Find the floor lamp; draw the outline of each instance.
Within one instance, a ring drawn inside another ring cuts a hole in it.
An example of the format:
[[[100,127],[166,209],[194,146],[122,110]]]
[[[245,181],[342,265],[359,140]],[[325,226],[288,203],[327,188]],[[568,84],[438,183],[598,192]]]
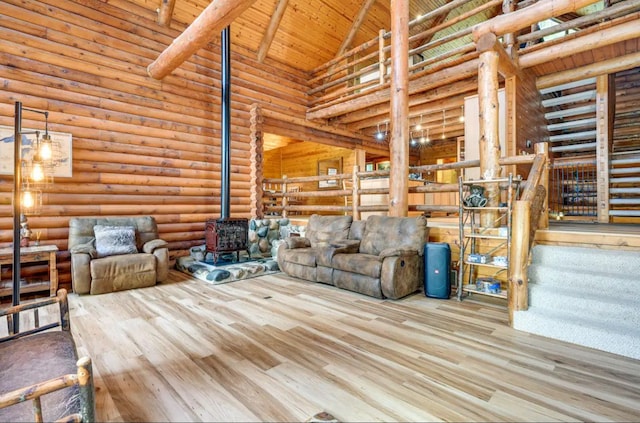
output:
[[[24,108],[21,102],[15,102],[14,140],[14,178],[13,201],[13,255],[12,288],[12,305],[17,306],[20,302],[21,266],[20,258],[21,250],[21,217],[25,214],[33,214],[39,212],[42,202],[42,189],[52,181],[55,164],[52,140],[48,132],[48,112]],[[40,131],[22,132],[22,111],[26,111],[43,114],[45,118],[45,134],[40,138]],[[31,141],[30,158],[23,157],[23,136],[29,134],[36,134],[35,142]],[[13,317],[13,333],[19,333],[19,313]]]

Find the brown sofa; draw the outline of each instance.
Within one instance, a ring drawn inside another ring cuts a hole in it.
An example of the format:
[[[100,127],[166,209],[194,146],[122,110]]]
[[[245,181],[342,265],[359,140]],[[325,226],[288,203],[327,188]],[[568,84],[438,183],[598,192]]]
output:
[[[379,298],[399,299],[416,291],[421,287],[424,272],[423,249],[428,237],[428,231],[425,218],[421,216],[416,218],[371,216],[365,221],[352,221],[351,216],[326,216],[312,215],[309,220],[305,237],[289,237],[279,246],[277,257],[280,269],[288,275],[311,281],[324,283]]]
[[[69,224],[69,240],[68,247],[71,254],[71,268],[73,291],[79,294],[99,294],[128,289],[152,286],[168,278],[169,258],[167,242],[159,239],[157,225],[153,217],[149,216],[135,217],[71,218]]]

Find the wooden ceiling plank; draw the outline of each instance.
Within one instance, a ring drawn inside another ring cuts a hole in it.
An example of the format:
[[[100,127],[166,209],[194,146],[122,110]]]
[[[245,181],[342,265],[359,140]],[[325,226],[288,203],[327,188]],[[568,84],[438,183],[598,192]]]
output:
[[[158,10],[158,23],[166,27],[169,27],[171,22],[176,0],[161,0],[160,8]]]
[[[423,32],[422,27],[428,28],[439,27],[446,19],[449,15],[450,11],[445,12],[437,16],[430,22],[426,21],[418,26],[418,32]],[[429,43],[435,35],[437,31],[431,31],[431,33],[423,39],[415,40],[409,43],[409,48],[410,50],[414,49],[418,47],[422,44]],[[452,0],[448,0],[447,3],[448,3]]]
[[[219,32],[233,21],[257,0],[218,0],[210,3],[185,31],[172,42],[147,68],[147,72],[152,78],[160,80],[166,76],[190,57],[199,49],[204,46],[210,41],[213,34]]]
[[[360,28],[370,8],[375,4],[376,0],[364,0],[364,1],[357,15],[353,22],[348,34],[346,36],[337,52],[335,57],[338,57],[344,54],[351,45],[355,36]]]
[[[257,58],[258,62],[262,63],[266,57],[266,56],[274,38],[288,4],[288,0],[279,0],[276,5],[275,9],[270,21],[267,29],[259,46]]]

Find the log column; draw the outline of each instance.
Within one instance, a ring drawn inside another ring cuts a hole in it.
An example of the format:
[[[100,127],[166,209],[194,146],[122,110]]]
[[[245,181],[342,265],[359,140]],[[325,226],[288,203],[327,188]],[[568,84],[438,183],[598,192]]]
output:
[[[263,162],[263,136],[262,132],[263,120],[261,108],[258,104],[254,103],[250,110],[250,179],[251,183],[250,188],[251,217],[255,219],[261,219],[264,217],[263,184],[264,171]]]
[[[597,221],[600,223],[609,223],[610,219],[609,214],[610,205],[609,198],[609,165],[613,142],[613,120],[615,113],[615,79],[611,76],[605,74],[597,77],[596,87],[597,95],[596,101],[597,135],[596,141],[597,143],[596,151],[597,165]]]
[[[391,0],[391,60],[392,65],[390,94],[391,120],[390,156],[392,165],[390,171],[389,198],[389,216],[404,217],[408,215],[408,199],[409,131],[408,66],[408,32],[409,0]]]
[[[479,122],[480,136],[479,145],[480,171],[482,179],[490,180],[501,177],[499,133],[498,70],[499,54],[495,51],[491,50],[481,53],[478,77],[478,88],[480,117]],[[485,194],[488,199],[487,206],[497,206],[500,201],[500,192],[498,184],[485,184]],[[481,226],[486,227],[496,226],[498,211],[484,211],[481,217]]]

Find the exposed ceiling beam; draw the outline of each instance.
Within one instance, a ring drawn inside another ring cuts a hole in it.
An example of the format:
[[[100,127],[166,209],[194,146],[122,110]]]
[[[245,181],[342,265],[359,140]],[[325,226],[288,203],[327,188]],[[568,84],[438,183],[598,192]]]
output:
[[[160,8],[158,10],[158,23],[166,27],[169,27],[172,18],[173,12],[175,6],[176,0],[161,0]]]
[[[353,22],[348,34],[346,36],[337,52],[335,57],[338,57],[345,53],[351,45],[367,14],[370,9],[377,0],[364,0],[364,1],[356,17]]]
[[[267,29],[264,35],[258,50],[257,58],[258,62],[262,63],[265,59],[272,42],[274,38],[281,21],[288,4],[288,0],[279,0],[276,5],[275,9]]]
[[[214,34],[219,32],[227,26],[253,4],[257,0],[213,0],[183,33],[174,40],[147,68],[148,75],[155,79],[162,79],[209,42]]]

